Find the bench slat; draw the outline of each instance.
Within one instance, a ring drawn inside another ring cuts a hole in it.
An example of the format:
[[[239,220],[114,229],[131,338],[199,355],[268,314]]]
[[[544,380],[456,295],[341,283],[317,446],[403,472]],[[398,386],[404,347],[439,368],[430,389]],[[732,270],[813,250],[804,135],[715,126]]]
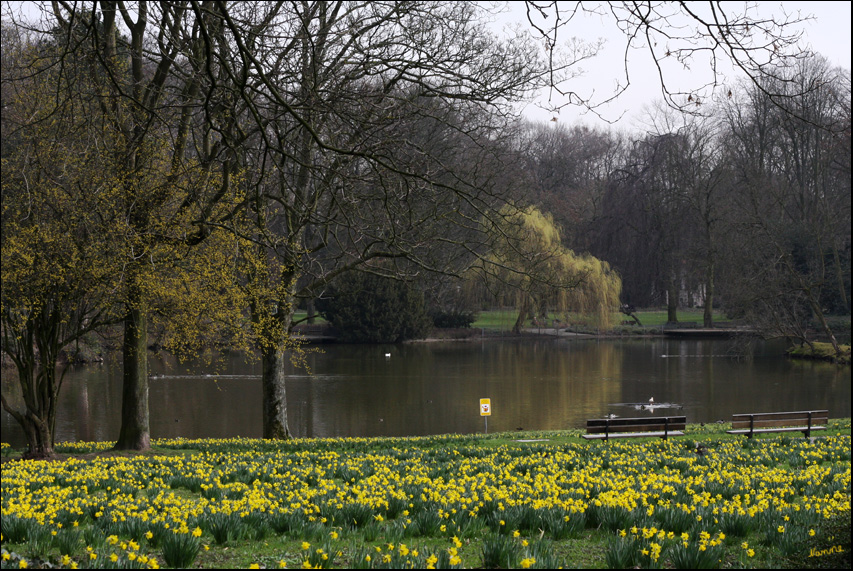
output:
[[[677,423],[686,424],[686,416],[673,416],[671,417],[654,417],[599,419],[591,419],[587,420],[587,427],[608,426],[612,428],[617,427],[631,427],[647,425],[651,426],[656,425],[663,426],[666,418],[670,426]]]
[[[655,431],[661,431],[684,430],[686,427],[686,423],[672,422],[666,424],[662,423],[653,423],[623,426],[610,426],[609,428],[605,426],[587,426],[588,433],[619,432]]]
[[[605,419],[588,419],[586,427],[587,433],[583,438],[590,439],[600,439],[638,437],[663,437],[684,435],[682,431],[686,429],[686,416],[668,417],[623,418]]]
[[[815,410],[811,411],[797,411],[768,413],[732,414],[732,429],[725,432],[732,434],[742,434],[751,437],[754,433],[789,432],[799,431],[808,436],[810,430],[824,430],[828,422],[828,410]]]
[[[755,419],[753,424],[756,428],[759,427],[769,428],[776,427],[781,427],[795,425],[808,424],[808,419],[803,417],[798,418],[783,420],[769,420]],[[751,422],[747,421],[732,421],[732,428],[748,428]],[[828,419],[812,418],[811,422],[812,426],[819,425],[823,425],[827,424]]]
[[[760,420],[791,420],[807,418],[810,412],[813,419],[817,418],[828,419],[828,410],[814,410],[812,411],[798,411],[770,413],[745,413],[732,415],[732,421],[749,421],[749,417],[754,417],[756,421]]]
[[[596,434],[586,434],[581,436],[586,439],[605,439],[605,435],[607,438],[619,438],[642,437],[653,437],[676,436],[683,436],[684,432],[676,430],[678,431],[658,432],[641,432],[619,433],[609,433],[606,435],[604,433]]]
[[[802,426],[798,427],[772,428],[758,429],[754,429],[752,433],[766,433],[789,432],[804,432],[808,430],[826,430],[827,426],[812,426],[810,429],[806,426]],[[742,429],[740,430],[728,430],[727,433],[732,434],[750,434],[750,429]]]

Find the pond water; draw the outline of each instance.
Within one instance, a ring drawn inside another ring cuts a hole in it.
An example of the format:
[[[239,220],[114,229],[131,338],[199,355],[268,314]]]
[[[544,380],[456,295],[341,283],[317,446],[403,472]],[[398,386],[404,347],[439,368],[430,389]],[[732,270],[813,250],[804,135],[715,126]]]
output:
[[[784,359],[782,344],[758,343],[750,359],[734,358],[731,341],[652,338],[617,340],[546,338],[530,340],[494,340],[418,343],[399,345],[325,345],[307,357],[310,371],[292,369],[286,384],[290,430],[299,437],[396,436],[524,430],[551,430],[583,427],[585,420],[606,415],[629,416],[685,414],[689,422],[728,421],[732,413],[828,409],[832,418],[851,416],[851,367]],[[262,436],[260,363],[247,363],[240,355],[224,355],[219,364],[179,363],[175,359],[151,357],[150,407],[152,437],[222,438]],[[120,427],[121,365],[119,356],[100,364],[75,367],[68,371],[61,391],[56,442],[115,440]],[[9,413],[2,412],[2,440],[20,448],[26,444],[21,430]],[[3,392],[9,399],[20,400],[14,369],[3,369]],[[480,417],[479,399],[490,398],[492,415]],[[656,405],[649,411],[649,399]]]

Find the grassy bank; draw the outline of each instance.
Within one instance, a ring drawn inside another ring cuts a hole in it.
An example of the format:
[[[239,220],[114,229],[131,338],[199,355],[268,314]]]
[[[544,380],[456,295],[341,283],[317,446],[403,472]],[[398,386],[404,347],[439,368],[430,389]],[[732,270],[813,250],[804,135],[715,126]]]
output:
[[[811,347],[807,345],[793,347],[788,350],[788,355],[792,358],[811,360],[833,361],[839,364],[850,364],[851,356],[851,345],[839,345],[842,352],[840,357],[836,355],[834,347],[829,343],[814,342]]]
[[[507,309],[482,311],[478,314],[478,318],[471,327],[493,331],[510,331],[515,323],[517,316],[517,311]],[[658,329],[667,322],[667,312],[663,310],[644,310],[635,313],[642,323],[642,328],[635,325],[618,325],[615,329],[628,331],[633,330],[641,332],[647,329]],[[560,326],[583,331],[597,332],[591,318],[592,317],[573,314],[566,323],[565,316],[559,316],[555,314],[549,316],[547,320],[547,326],[552,326],[555,320]],[[703,324],[704,312],[700,309],[685,309],[678,312],[679,323],[699,325]],[[613,316],[613,322],[619,324],[625,321],[633,321],[623,314],[616,312]],[[722,314],[714,313],[714,319],[722,322],[725,318]],[[531,327],[529,321],[526,327]]]
[[[850,567],[850,420],[833,420],[819,439],[765,436],[751,441],[724,434],[725,425],[689,426],[687,435],[667,441],[640,439],[588,443],[575,431],[395,438],[312,439],[282,442],[242,439],[218,440],[159,440],[150,454],[109,453],[110,442],[58,445],[63,462],[21,461],[9,452],[2,469],[2,531],[3,567],[37,566],[150,568],[160,566],[216,568],[274,567],[397,568],[405,566],[473,568],[636,567],[694,567],[753,568]]]
[[[476,321],[472,324],[472,328],[494,331],[510,331],[516,322],[518,311],[511,309],[493,309],[479,312]],[[641,321],[644,328],[659,328],[667,322],[667,310],[640,310],[635,313]],[[679,323],[702,325],[705,313],[700,309],[680,309],[678,313]],[[582,327],[592,327],[591,317],[578,315],[570,315],[570,323],[563,323],[565,317],[553,314],[548,317],[548,325],[552,325],[556,318],[563,325],[572,325]],[[614,323],[632,320],[620,312],[614,312],[613,317]],[[294,321],[301,321],[308,315],[303,311],[298,311],[294,317]],[[716,321],[725,321],[725,315],[715,312],[714,317]],[[316,316],[316,323],[321,324],[325,323],[321,316]]]

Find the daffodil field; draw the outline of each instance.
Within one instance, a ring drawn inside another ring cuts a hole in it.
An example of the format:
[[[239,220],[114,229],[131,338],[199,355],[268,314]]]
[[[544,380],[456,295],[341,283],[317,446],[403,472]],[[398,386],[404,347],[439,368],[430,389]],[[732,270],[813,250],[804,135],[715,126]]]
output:
[[[73,455],[64,461],[5,460],[2,466],[2,564],[4,568],[46,567],[77,568],[236,567],[275,568],[543,568],[576,567],[706,568],[817,567],[850,555],[851,454],[850,420],[834,421],[819,438],[767,437],[752,440],[704,434],[700,451],[691,436],[661,440],[634,439],[590,443],[569,432],[534,434],[548,441],[516,442],[511,435],[273,441],[241,439],[217,440],[158,440],[152,454],[125,455],[103,454],[111,443],[59,444],[56,450]]]

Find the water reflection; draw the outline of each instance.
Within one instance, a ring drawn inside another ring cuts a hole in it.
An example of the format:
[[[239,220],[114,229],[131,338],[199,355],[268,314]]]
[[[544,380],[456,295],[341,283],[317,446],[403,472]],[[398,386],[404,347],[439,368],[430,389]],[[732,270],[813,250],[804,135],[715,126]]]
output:
[[[850,417],[850,367],[784,360],[777,345],[762,345],[752,360],[730,359],[726,340],[687,341],[654,338],[633,340],[554,340],[427,343],[396,346],[324,346],[322,352],[307,355],[310,372],[292,369],[287,381],[288,413],[291,430],[298,436],[394,436],[483,432],[485,420],[479,416],[479,398],[491,398],[492,408],[488,431],[565,429],[582,426],[586,418],[668,413],[686,415],[689,422],[712,422],[735,413],[828,408],[832,417]],[[260,366],[228,354],[217,363],[180,363],[168,358],[152,358],[150,392],[152,437],[261,437],[261,405]],[[120,426],[121,370],[118,358],[99,364],[70,369],[61,392],[57,425],[57,440],[115,440]],[[5,410],[2,417],[3,440],[22,447],[24,435]],[[13,400],[21,398],[13,379],[14,372],[6,369],[3,376],[3,392]],[[651,411],[632,408],[649,401],[651,396],[657,405]],[[675,405],[666,411],[657,409],[664,405]]]

